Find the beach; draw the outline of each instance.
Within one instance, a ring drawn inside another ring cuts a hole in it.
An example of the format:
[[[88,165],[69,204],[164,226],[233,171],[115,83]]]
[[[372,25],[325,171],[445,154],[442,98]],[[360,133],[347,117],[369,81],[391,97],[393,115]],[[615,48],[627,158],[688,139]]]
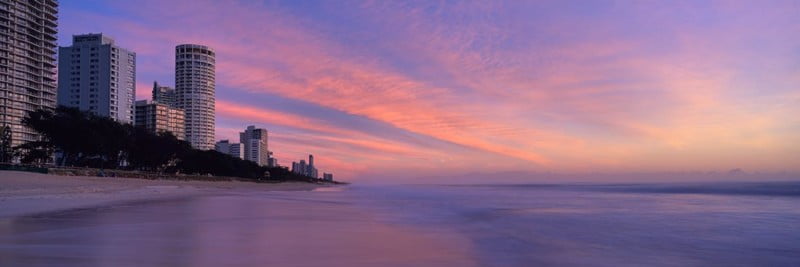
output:
[[[451,233],[389,223],[382,216],[360,206],[360,201],[353,195],[342,192],[347,187],[301,183],[262,184],[239,182],[160,181],[119,178],[57,176],[17,172],[0,172],[0,266],[141,266],[261,266],[265,265],[288,266],[321,266],[335,264],[349,266],[476,266],[467,240]]]
[[[198,195],[220,193],[228,191],[306,191],[327,186],[318,184],[294,182],[276,183],[258,183],[227,181],[223,182],[163,180],[153,180],[130,178],[95,177],[83,176],[60,176],[27,172],[7,171],[0,171],[0,218],[91,206],[98,206],[119,202],[184,197]]]
[[[3,173],[0,179],[0,209],[4,214],[0,219],[0,266],[331,266],[754,266],[798,266],[800,262],[800,204],[800,182],[676,183],[646,184],[578,184],[323,186],[311,184],[257,184],[253,183],[154,181],[116,178],[64,177],[18,173]]]

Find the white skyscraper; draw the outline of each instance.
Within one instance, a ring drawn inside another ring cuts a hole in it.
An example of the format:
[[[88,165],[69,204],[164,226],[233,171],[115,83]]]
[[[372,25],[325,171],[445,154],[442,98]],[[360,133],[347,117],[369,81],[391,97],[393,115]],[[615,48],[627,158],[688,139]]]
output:
[[[245,159],[256,163],[262,166],[267,166],[269,162],[268,139],[268,134],[267,130],[259,128],[255,128],[255,126],[248,126],[245,131],[240,133],[240,143],[244,144],[245,155]]]
[[[19,0],[2,0],[0,4],[0,128],[7,125],[10,130],[12,147],[23,143],[38,140],[39,136],[36,132],[22,125],[21,121],[29,112],[41,109],[52,109],[56,107],[56,62],[58,1],[48,0],[23,1]]]
[[[176,106],[185,111],[185,127],[186,139],[195,149],[208,150],[214,149],[215,129],[215,52],[207,46],[191,44],[184,44],[176,46],[175,86]]]
[[[73,46],[59,47],[58,104],[64,106],[77,108],[101,116],[108,117],[123,123],[134,123],[134,112],[136,69],[136,54],[116,45],[113,39],[102,34],[86,34],[82,35],[73,35]]]

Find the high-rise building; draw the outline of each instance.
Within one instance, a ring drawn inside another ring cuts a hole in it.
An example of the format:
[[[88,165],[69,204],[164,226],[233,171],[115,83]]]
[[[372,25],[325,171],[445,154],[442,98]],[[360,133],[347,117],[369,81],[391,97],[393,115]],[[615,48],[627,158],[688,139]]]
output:
[[[36,132],[22,125],[21,121],[29,112],[41,109],[52,109],[56,107],[56,68],[57,26],[58,1],[52,0],[0,0],[0,128],[7,125],[10,129],[11,146],[15,146],[28,142],[38,140],[39,136]]]
[[[73,35],[73,46],[59,47],[58,104],[69,107],[74,107],[100,116],[109,117],[121,123],[134,123],[134,112],[136,69],[136,54],[116,45],[113,39],[103,34]]]
[[[176,107],[176,100],[175,91],[173,88],[166,86],[159,86],[158,82],[154,82],[152,94],[152,101],[161,103],[165,104],[171,107]]]
[[[191,44],[184,44],[176,46],[175,86],[176,106],[185,111],[186,119],[186,139],[194,148],[204,150],[214,149],[215,137],[215,52],[207,46]]]
[[[317,178],[318,176],[317,169],[315,168],[314,161],[314,157],[313,155],[309,155],[309,162],[307,166],[306,165],[305,175],[313,178]]]
[[[296,174],[302,175],[314,178],[318,178],[318,171],[314,164],[314,156],[309,154],[309,160],[307,165],[305,160],[300,160],[298,164],[298,162],[292,162],[292,172]]]
[[[300,162],[298,163],[293,163],[293,167],[292,172],[298,174],[302,175],[306,175],[307,166],[305,160],[300,160]]]
[[[183,110],[178,109],[159,102],[150,102],[146,100],[141,100],[136,102],[135,115],[135,125],[143,127],[154,133],[165,131],[170,132],[180,140],[184,140],[185,134],[185,119]]]
[[[244,159],[245,152],[244,147],[241,143],[232,143],[228,140],[221,140],[215,144],[215,150],[221,153],[227,154],[237,158]]]
[[[251,125],[246,128],[245,131],[240,133],[240,143],[244,144],[245,154],[245,159],[256,163],[262,166],[267,166],[269,157],[268,144],[268,133],[266,129],[257,128]]]
[[[317,178],[318,176],[318,171],[315,166],[314,163],[314,157],[313,155],[309,155],[309,162],[305,169],[304,175],[314,178]]]

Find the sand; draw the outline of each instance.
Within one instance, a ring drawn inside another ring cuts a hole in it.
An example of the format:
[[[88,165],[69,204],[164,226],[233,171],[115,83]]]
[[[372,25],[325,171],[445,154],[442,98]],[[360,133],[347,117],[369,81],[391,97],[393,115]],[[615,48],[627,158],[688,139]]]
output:
[[[469,241],[445,229],[425,229],[391,223],[387,212],[365,206],[369,201],[349,187],[297,183],[263,184],[238,182],[156,181],[138,179],[58,176],[19,172],[0,172],[0,266],[26,266],[30,265],[65,266],[107,265],[116,266],[410,266],[476,266]]]
[[[11,171],[0,171],[0,218],[9,217],[108,204],[127,201],[175,198],[206,194],[216,194],[232,190],[239,192],[244,191],[305,191],[326,186],[316,184],[291,182],[274,184],[265,184],[242,182],[173,181],[163,180],[151,180],[127,178],[94,177],[76,176],[60,176],[35,173]]]

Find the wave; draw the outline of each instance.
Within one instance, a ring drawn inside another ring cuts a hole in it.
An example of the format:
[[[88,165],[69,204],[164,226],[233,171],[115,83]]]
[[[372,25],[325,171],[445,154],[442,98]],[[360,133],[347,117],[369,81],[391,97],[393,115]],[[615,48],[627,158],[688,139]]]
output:
[[[800,197],[800,182],[792,181],[790,182],[708,182],[686,183],[636,183],[614,184],[494,184],[472,185],[449,185],[453,186],[478,187],[488,187],[500,189],[543,190],[593,191],[600,192],[635,193],[685,194],[703,194],[736,195],[775,196],[779,196]]]
[[[584,186],[586,189],[593,190],[617,192],[642,193],[681,194],[710,194],[733,195],[781,196],[800,197],[800,182],[738,182],[734,183],[704,183],[682,184],[642,184],[608,185]]]

